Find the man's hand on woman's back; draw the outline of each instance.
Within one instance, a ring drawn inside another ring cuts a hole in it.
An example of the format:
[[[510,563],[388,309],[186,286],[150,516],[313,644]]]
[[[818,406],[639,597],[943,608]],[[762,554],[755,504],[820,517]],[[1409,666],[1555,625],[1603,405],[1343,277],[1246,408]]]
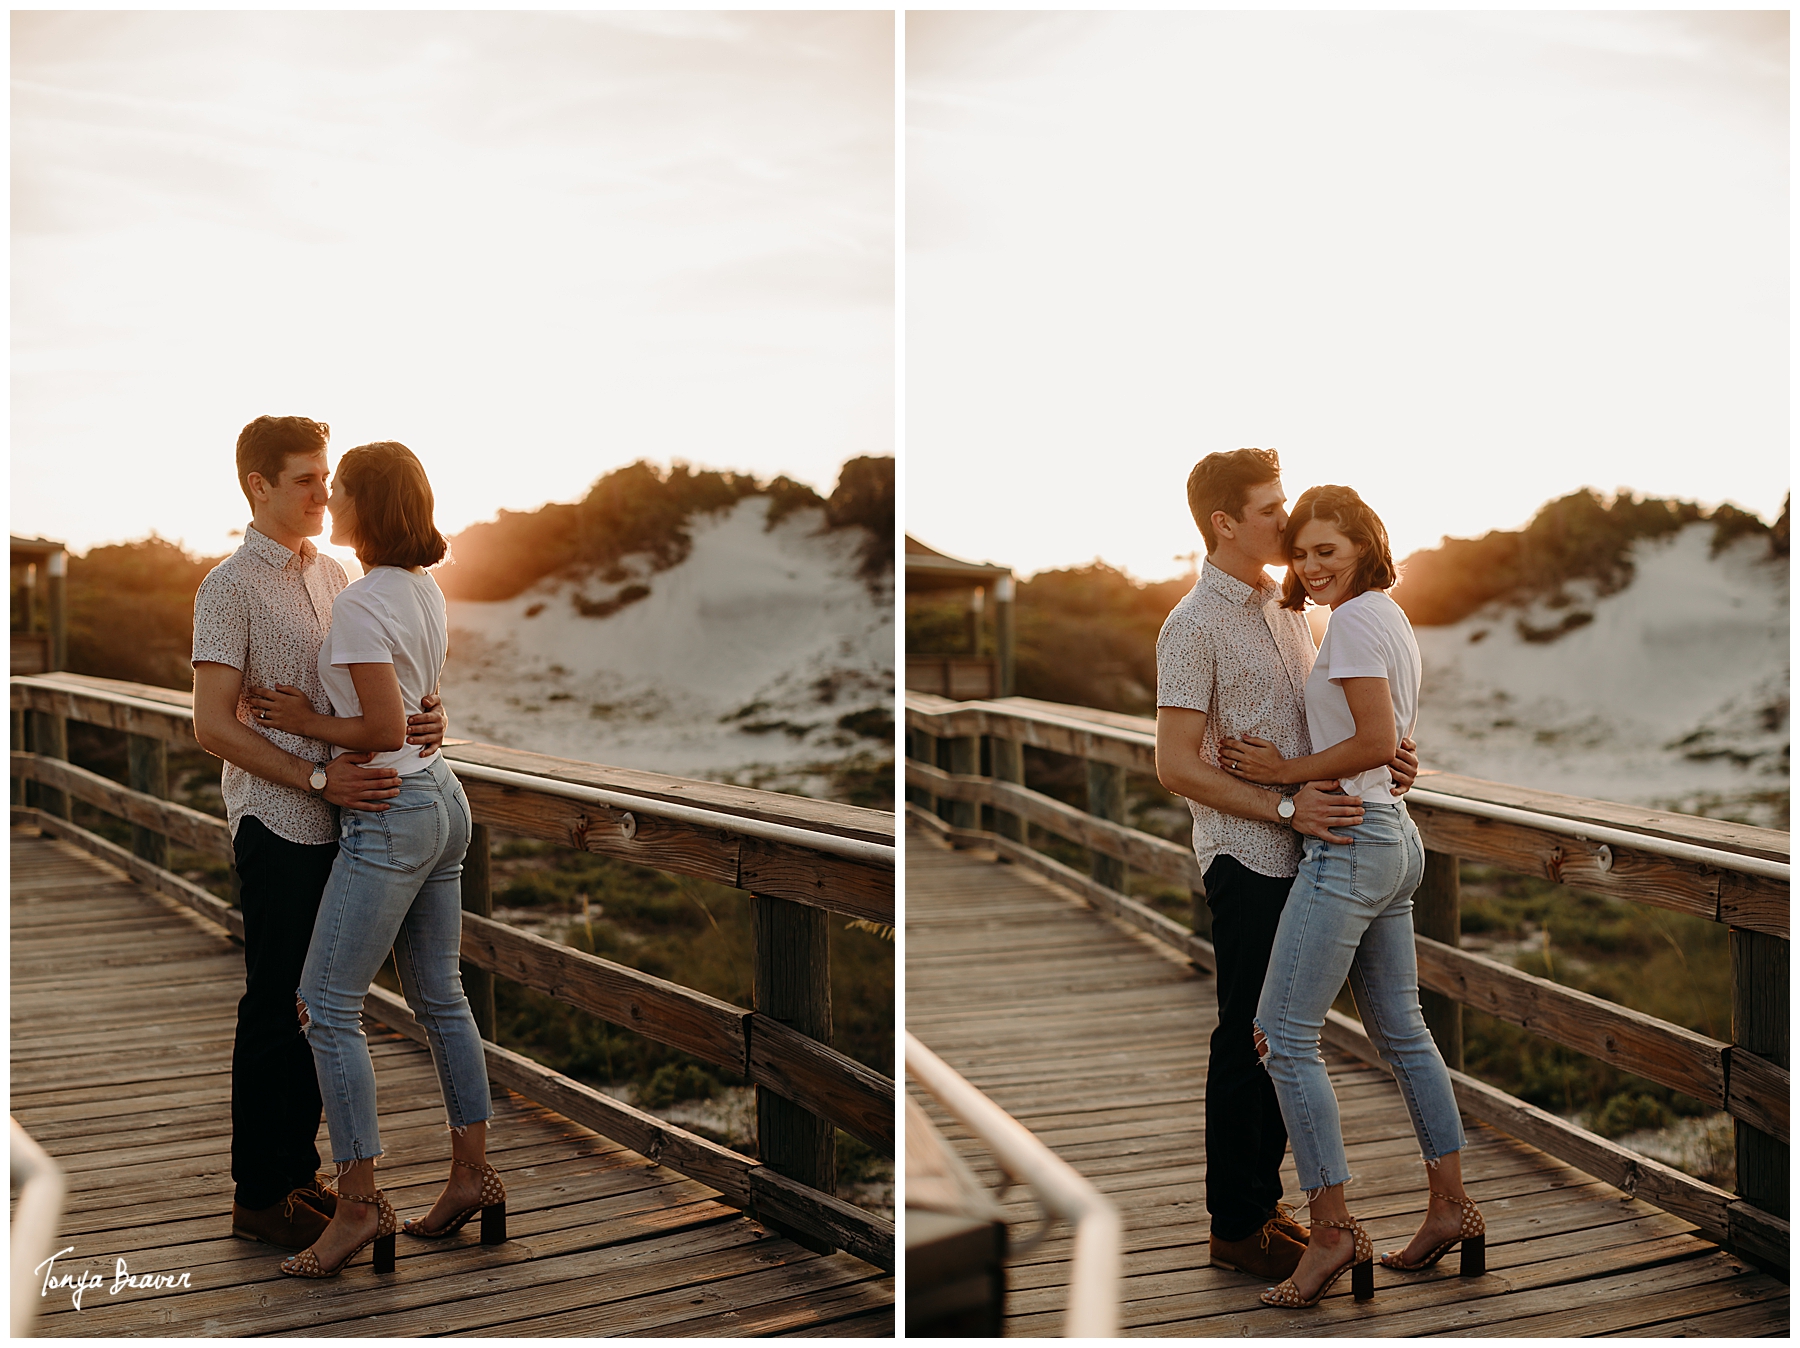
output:
[[[381,813],[390,807],[383,802],[400,794],[400,774],[392,768],[371,769],[364,766],[374,755],[369,752],[341,754],[331,760],[326,769],[327,784],[322,794],[327,802],[341,807]]]
[[[429,752],[439,748],[447,734],[448,726],[447,713],[443,712],[441,696],[435,690],[421,699],[421,712],[408,717],[406,743],[425,749],[429,757]]]
[[[1412,738],[1408,737],[1400,740],[1394,757],[1388,765],[1392,782],[1392,793],[1401,796],[1412,787],[1419,770],[1419,762],[1416,752],[1417,744]]]
[[[1299,832],[1332,843],[1351,843],[1353,839],[1332,833],[1330,829],[1351,827],[1361,822],[1363,815],[1361,799],[1344,794],[1336,781],[1308,782],[1294,797],[1295,809],[1291,824]]]

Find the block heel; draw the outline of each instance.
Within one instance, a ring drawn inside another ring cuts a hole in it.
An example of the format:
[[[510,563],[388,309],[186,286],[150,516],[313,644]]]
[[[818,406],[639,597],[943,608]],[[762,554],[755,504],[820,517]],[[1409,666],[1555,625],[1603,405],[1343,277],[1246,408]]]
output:
[[[502,1202],[482,1209],[480,1241],[482,1245],[497,1245],[507,1241],[506,1222],[506,1204]],[[1465,1264],[1468,1257],[1465,1252]]]
[[[475,1170],[481,1177],[481,1191],[477,1202],[450,1217],[440,1228],[428,1228],[422,1220],[409,1220],[400,1227],[408,1235],[423,1239],[438,1239],[454,1234],[479,1212],[481,1216],[480,1243],[484,1245],[497,1245],[507,1240],[505,1213],[506,1190],[500,1176],[491,1165],[473,1163],[453,1158],[453,1164]]]
[[[373,1256],[374,1272],[378,1274],[394,1273],[396,1265],[396,1236],[390,1233],[379,1237],[374,1241]]]
[[[1372,1300],[1375,1293],[1373,1270],[1373,1260],[1371,1256],[1362,1260],[1354,1265],[1352,1272],[1352,1288],[1353,1300],[1359,1302]]]
[[[1464,1239],[1461,1250],[1459,1274],[1463,1277],[1477,1277],[1484,1276],[1486,1272],[1485,1259],[1485,1233]]]
[[[1432,1268],[1452,1249],[1461,1246],[1460,1277],[1476,1277],[1485,1275],[1485,1221],[1473,1201],[1466,1198],[1456,1199],[1436,1191],[1429,1191],[1433,1195],[1460,1208],[1461,1224],[1458,1234],[1435,1247],[1416,1263],[1404,1263],[1399,1252],[1384,1253],[1381,1260],[1384,1267],[1398,1271],[1411,1272]]]

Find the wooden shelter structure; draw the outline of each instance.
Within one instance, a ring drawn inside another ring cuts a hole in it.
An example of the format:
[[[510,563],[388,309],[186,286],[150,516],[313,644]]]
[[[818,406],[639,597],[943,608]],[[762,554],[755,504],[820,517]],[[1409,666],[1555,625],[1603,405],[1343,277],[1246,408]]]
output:
[[[969,595],[967,650],[955,652],[908,653],[905,688],[957,699],[1009,696],[1014,688],[1014,580],[1010,568],[991,563],[979,563],[948,556],[907,535],[904,540],[905,585],[908,597],[958,591]],[[993,655],[983,655],[983,647],[991,645]]]
[[[11,536],[11,569],[16,603],[11,618],[11,674],[41,674],[67,667],[66,548],[62,543],[40,538],[28,539]]]

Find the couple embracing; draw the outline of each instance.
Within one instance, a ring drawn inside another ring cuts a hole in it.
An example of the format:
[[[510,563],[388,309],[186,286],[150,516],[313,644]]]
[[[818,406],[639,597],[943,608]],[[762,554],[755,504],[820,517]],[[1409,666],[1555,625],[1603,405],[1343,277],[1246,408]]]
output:
[[[1280,1282],[1261,1294],[1271,1306],[1314,1306],[1347,1269],[1357,1300],[1373,1296],[1373,1248],[1343,1197],[1349,1173],[1335,1095],[1318,1047],[1326,1013],[1347,978],[1364,1028],[1396,1076],[1420,1146],[1429,1198],[1424,1221],[1406,1248],[1382,1256],[1382,1266],[1407,1272],[1432,1266],[1460,1242],[1465,1276],[1484,1270],[1485,1226],[1461,1179],[1463,1135],[1451,1081],[1419,1009],[1411,899],[1424,874],[1424,848],[1403,800],[1418,768],[1409,734],[1415,726],[1421,663],[1408,619],[1386,592],[1397,578],[1384,525],[1352,488],[1326,485],[1303,492],[1289,516],[1274,450],[1243,449],[1202,459],[1188,479],[1189,504],[1208,549],[1199,580],[1167,618],[1158,640],[1157,768],[1162,784],[1189,800],[1217,958],[1218,1026],[1212,1037],[1205,1093],[1206,1183],[1211,1263]],[[1289,1140],[1312,1215],[1310,1233],[1282,1208],[1279,1169]],[[1316,654],[1303,611],[1309,600],[1333,610]],[[1263,570],[1278,563],[1289,568],[1280,587]]]
[[[327,453],[329,426],[306,418],[263,416],[243,428],[236,445],[237,478],[253,514],[242,546],[205,577],[196,596],[193,649],[195,734],[202,747],[225,760],[222,783],[239,882],[247,988],[238,1008],[232,1067],[233,1234],[303,1251],[280,1264],[286,1275],[330,1278],[373,1242],[376,1271],[392,1271],[396,1231],[423,1238],[448,1236],[481,1211],[483,1244],[504,1240],[504,1186],[484,1154],[491,1107],[483,1048],[460,978],[460,873],[472,826],[467,800],[439,750],[447,725],[436,690],[447,649],[446,602],[427,569],[444,558],[448,545],[434,525],[431,487],[417,456],[398,442],[369,443],[344,453],[333,483]],[[374,1071],[360,1023],[364,997],[391,948],[408,1003],[426,1032],[451,1132],[450,1178],[428,1215],[402,1225],[374,1179],[380,1143]],[[333,542],[353,547],[366,573],[355,583],[312,543],[330,510]],[[328,1122],[336,1185],[320,1182],[315,1143],[322,1108]]]

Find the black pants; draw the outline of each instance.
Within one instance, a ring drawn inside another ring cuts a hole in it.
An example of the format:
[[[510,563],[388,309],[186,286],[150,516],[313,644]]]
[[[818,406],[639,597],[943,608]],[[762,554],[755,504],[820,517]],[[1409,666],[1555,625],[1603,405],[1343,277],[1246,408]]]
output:
[[[1206,1199],[1213,1235],[1231,1242],[1254,1234],[1274,1212],[1283,1192],[1279,1172],[1287,1147],[1287,1135],[1272,1082],[1254,1049],[1253,1023],[1278,924],[1293,879],[1263,876],[1223,853],[1208,866],[1204,878],[1217,962],[1218,1026],[1211,1038],[1205,1097]]]
[[[276,835],[252,815],[240,819],[234,846],[244,928],[246,991],[239,1003],[232,1063],[232,1171],[238,1205],[255,1210],[280,1202],[292,1189],[311,1181],[321,1162],[314,1142],[323,1115],[313,1054],[299,1026],[296,996],[317,912],[338,848],[335,842],[317,845],[296,844]]]

